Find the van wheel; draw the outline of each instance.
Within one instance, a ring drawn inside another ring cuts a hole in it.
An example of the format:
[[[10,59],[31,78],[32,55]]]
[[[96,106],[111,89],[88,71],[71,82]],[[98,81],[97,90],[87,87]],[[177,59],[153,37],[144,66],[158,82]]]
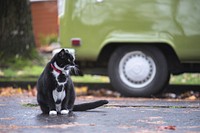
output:
[[[162,90],[166,84],[167,83],[169,82],[169,78],[170,74],[169,73],[166,59],[162,53],[158,48],[151,46],[122,46],[124,47],[119,47],[112,55],[109,61],[109,63],[108,70],[111,83],[113,87],[123,95],[126,96],[149,96],[158,92]]]

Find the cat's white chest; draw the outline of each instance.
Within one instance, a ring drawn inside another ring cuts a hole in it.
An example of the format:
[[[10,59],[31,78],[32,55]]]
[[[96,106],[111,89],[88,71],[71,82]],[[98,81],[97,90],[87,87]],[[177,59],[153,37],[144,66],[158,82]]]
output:
[[[58,77],[60,73],[59,73],[54,70],[53,69],[52,73],[57,80],[57,76]]]
[[[55,102],[59,100],[62,102],[66,95],[64,88],[61,92],[56,91],[58,90],[56,89],[54,90],[53,91],[53,98]]]
[[[52,73],[54,76],[56,80],[58,85],[57,88],[54,89],[52,93],[54,101],[56,104],[56,111],[59,112],[61,111],[61,106],[62,102],[66,95],[65,90],[64,88],[66,83],[67,83],[67,79],[66,77],[66,81],[62,82],[59,82],[58,77],[60,74],[61,73],[59,73],[54,70],[53,69]],[[62,86],[62,89],[58,89],[59,86]],[[61,102],[58,102],[59,101]]]
[[[56,105],[56,111],[59,112],[61,111],[61,106],[62,102],[66,95],[64,88],[63,87],[62,91],[58,92],[57,89],[53,90],[53,93],[52,93],[54,101],[55,101]],[[56,102],[61,101],[58,103]]]

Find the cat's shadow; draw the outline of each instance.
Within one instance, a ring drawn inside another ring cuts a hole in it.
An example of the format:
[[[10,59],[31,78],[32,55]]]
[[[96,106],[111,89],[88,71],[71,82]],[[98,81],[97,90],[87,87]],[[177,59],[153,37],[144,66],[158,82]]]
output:
[[[52,125],[65,124],[74,123],[76,120],[76,115],[73,113],[71,113],[67,115],[63,115],[57,114],[59,115],[50,116],[47,114],[41,114],[37,115],[36,119],[38,123],[42,124],[43,125]]]
[[[36,117],[36,122],[41,125],[54,125],[67,124],[76,123],[77,121],[77,115],[74,114],[76,113],[71,112],[70,114],[66,115],[61,115],[61,114],[50,116],[47,114],[38,114]],[[84,111],[84,113],[85,115],[89,113],[103,113],[104,115],[105,111],[91,110],[89,111]]]

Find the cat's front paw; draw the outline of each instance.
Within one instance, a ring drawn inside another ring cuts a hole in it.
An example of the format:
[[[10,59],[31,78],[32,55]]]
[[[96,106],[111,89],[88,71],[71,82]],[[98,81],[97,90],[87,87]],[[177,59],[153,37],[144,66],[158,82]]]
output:
[[[49,112],[49,115],[57,115],[57,112],[53,110]]]
[[[67,115],[69,112],[69,110],[61,110],[60,114],[61,113],[63,115]]]

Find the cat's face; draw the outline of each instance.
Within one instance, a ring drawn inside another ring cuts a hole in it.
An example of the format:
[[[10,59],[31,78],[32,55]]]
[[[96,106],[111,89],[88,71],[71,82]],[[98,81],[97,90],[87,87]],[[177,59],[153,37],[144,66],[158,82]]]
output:
[[[72,54],[70,54],[68,50],[66,50],[62,49],[60,52],[55,55],[56,56],[55,60],[57,65],[61,68],[64,68],[67,72],[68,70],[70,74],[77,75],[83,75],[81,71],[79,70],[77,65],[75,64],[75,60]]]
[[[74,56],[73,58],[72,54],[70,54],[68,50],[66,50],[62,49],[60,52],[55,55],[56,57],[56,61],[57,65],[61,68],[65,68],[67,66],[74,66],[75,65],[74,60]]]

